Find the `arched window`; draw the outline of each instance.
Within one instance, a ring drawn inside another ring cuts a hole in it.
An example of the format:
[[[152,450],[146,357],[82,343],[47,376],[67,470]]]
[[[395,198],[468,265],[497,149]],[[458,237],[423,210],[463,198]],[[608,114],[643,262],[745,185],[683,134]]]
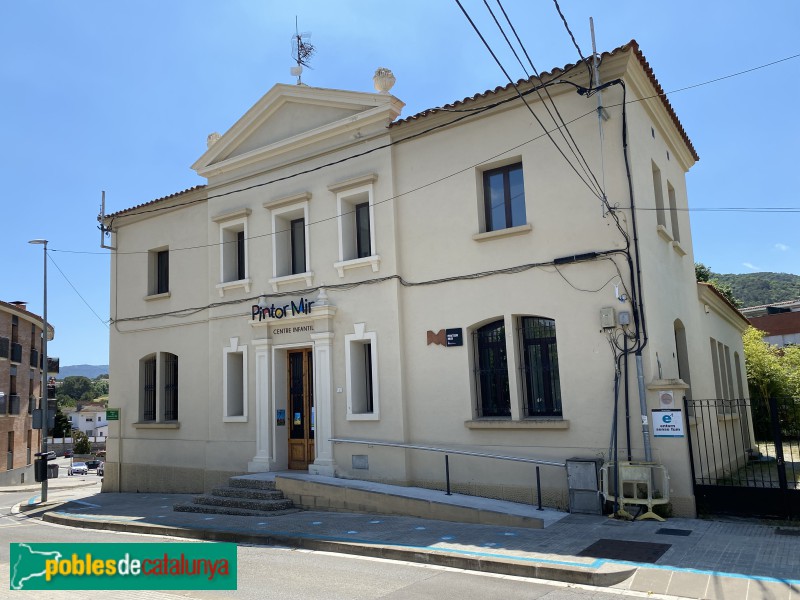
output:
[[[477,411],[479,417],[511,417],[511,411],[505,332],[504,320],[500,320],[487,324],[473,332],[473,337],[475,357],[474,363],[477,394]]]
[[[520,354],[522,362],[521,371],[523,380],[524,412],[526,417],[553,416],[562,416],[562,409],[555,324],[555,320],[539,317],[521,317],[519,330]]]

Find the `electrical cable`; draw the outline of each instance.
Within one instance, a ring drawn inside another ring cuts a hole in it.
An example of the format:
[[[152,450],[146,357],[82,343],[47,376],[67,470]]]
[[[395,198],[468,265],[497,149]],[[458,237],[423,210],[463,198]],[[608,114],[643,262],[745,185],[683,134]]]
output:
[[[94,310],[76,288],[62,270],[52,257],[48,253],[48,258],[60,273],[65,280],[89,309],[107,329],[110,321],[104,321]]]
[[[473,28],[508,80],[517,93],[518,97],[522,100],[528,110],[534,118],[564,159],[570,166],[575,173],[587,187],[598,199],[602,200],[602,194],[593,189],[590,182],[586,181],[552,136],[528,103],[524,96],[521,93],[517,85],[510,76],[470,16],[461,3],[461,0],[455,0],[455,1]]]
[[[591,64],[585,59],[581,50],[575,38],[561,9],[557,0],[553,0],[558,13],[576,49],[581,60],[586,66],[589,73],[589,77],[590,83],[593,79],[593,72]]]
[[[558,130],[584,174],[592,179],[594,184],[604,197],[605,191],[590,167],[563,118],[547,87],[543,88],[558,118],[554,117],[547,103],[537,88],[536,92],[542,104]],[[496,0],[521,49],[524,53],[536,77],[541,81],[541,77],[500,0]],[[488,3],[484,0],[485,4],[495,23],[529,79],[531,79],[527,71],[512,44]],[[589,83],[590,89],[592,84],[591,79]]]

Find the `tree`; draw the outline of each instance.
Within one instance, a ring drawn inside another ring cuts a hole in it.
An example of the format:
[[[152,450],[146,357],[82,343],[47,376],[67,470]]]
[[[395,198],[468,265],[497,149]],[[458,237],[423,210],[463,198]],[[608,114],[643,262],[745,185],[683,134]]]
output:
[[[57,406],[55,418],[55,423],[52,432],[53,438],[62,438],[70,436],[71,424],[69,419],[63,413],[60,406]]]
[[[91,454],[91,445],[88,438],[87,434],[84,433],[78,430],[74,430],[72,434],[74,452],[77,454]]]
[[[701,263],[695,263],[695,272],[697,281],[711,284],[717,291],[731,303],[734,307],[738,308],[742,306],[741,301],[734,296],[732,288],[729,284],[720,282],[715,275],[708,267]]]
[[[89,400],[98,396],[94,395],[94,388],[92,382],[89,378],[82,376],[69,376],[64,379],[58,394],[70,397],[76,401],[80,401],[87,392],[90,396]]]

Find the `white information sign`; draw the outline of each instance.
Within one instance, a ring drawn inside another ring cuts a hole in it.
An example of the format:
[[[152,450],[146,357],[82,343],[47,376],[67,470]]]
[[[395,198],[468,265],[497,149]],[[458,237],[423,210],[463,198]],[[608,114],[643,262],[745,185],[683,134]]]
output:
[[[682,411],[675,409],[652,409],[653,429],[653,437],[684,437],[684,429]]]

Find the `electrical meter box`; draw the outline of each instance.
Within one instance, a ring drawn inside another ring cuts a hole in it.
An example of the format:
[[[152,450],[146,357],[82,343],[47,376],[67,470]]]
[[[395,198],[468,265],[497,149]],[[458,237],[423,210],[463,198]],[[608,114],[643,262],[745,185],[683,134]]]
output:
[[[602,514],[602,504],[600,490],[600,468],[604,460],[597,458],[571,458],[566,461],[569,497],[569,507],[571,513],[592,514]]]
[[[608,328],[614,328],[616,325],[615,311],[613,307],[605,307],[600,310],[600,315],[601,327],[605,329]]]

